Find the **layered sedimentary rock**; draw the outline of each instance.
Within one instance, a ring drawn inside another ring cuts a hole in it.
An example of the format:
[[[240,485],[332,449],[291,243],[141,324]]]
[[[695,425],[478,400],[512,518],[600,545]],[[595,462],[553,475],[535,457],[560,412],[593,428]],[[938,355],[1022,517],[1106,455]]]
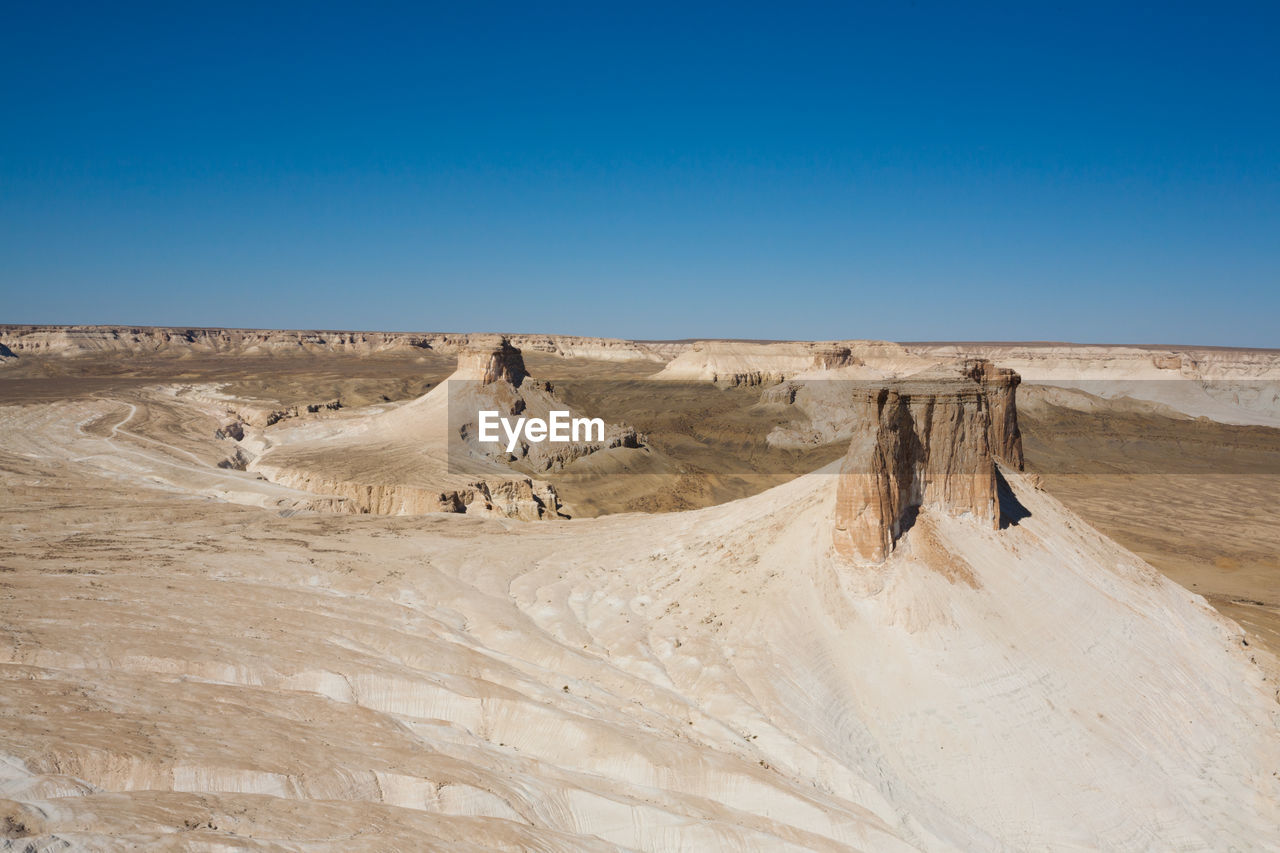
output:
[[[150,354],[290,355],[333,352],[361,356],[385,353],[430,351],[454,354],[492,335],[478,334],[198,328],[175,328],[132,326],[49,326],[9,324],[0,326],[0,362],[11,356],[72,357],[109,353]],[[586,358],[613,361],[667,361],[688,346],[679,342],[640,342],[602,338],[549,335],[512,335],[512,346],[572,358]]]
[[[516,387],[520,386],[527,374],[521,351],[512,345],[509,338],[496,336],[479,336],[459,348],[455,378],[475,380],[487,385],[496,382],[506,382]]]
[[[1011,369],[997,367],[990,361],[983,359],[970,359],[965,362],[961,372],[980,384],[984,391],[989,414],[988,442],[991,452],[1000,460],[1020,470],[1024,467],[1022,440],[1017,420],[1016,399],[1016,390],[1021,380],[1019,375]]]
[[[882,562],[922,508],[957,516],[967,515],[996,527],[999,521],[995,459],[999,458],[1020,469],[1022,456],[1014,399],[1019,377],[983,361],[962,362],[958,373],[933,372],[860,392],[858,426],[841,469],[837,494],[833,542],[837,552],[845,557],[868,562]]]

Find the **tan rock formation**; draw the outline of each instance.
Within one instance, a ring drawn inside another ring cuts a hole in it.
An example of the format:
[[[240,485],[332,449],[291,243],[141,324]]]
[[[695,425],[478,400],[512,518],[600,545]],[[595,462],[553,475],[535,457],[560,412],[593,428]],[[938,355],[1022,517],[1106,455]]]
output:
[[[989,443],[991,451],[996,457],[1019,470],[1023,470],[1024,462],[1021,434],[1017,423],[1016,390],[1021,381],[1020,376],[1012,369],[996,367],[992,362],[984,359],[971,359],[964,363],[963,372],[983,387],[990,412]]]
[[[571,411],[569,407],[557,398],[550,382],[537,380],[528,375],[520,349],[513,346],[508,338],[499,336],[479,336],[459,350],[457,368],[449,384],[450,435],[462,439],[466,452],[488,456],[503,463],[518,462],[537,472],[561,469],[578,459],[603,450],[641,447],[645,438],[628,425],[605,424],[603,439],[555,443],[531,443],[521,440],[512,454],[500,445],[479,446],[476,442],[478,411],[487,408],[496,408],[504,413],[546,419],[553,410]],[[464,448],[454,445],[455,454]]]
[[[862,392],[860,424],[842,466],[837,493],[833,543],[839,555],[868,562],[883,562],[922,507],[955,516],[968,515],[994,526],[999,523],[995,460],[999,458],[1020,469],[1022,462],[1021,442],[1016,420],[1015,392],[1018,375],[983,361],[968,361],[954,374],[932,373]]]
[[[458,349],[456,378],[476,379],[486,385],[501,380],[519,388],[527,374],[521,351],[512,345],[509,338],[498,336],[479,336]]]

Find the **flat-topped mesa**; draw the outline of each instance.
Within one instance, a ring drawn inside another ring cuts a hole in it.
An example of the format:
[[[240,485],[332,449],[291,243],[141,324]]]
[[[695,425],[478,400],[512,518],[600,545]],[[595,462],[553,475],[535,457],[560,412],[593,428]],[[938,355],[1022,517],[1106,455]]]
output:
[[[954,372],[933,371],[879,387],[859,391],[860,420],[841,469],[837,491],[833,544],[838,554],[849,559],[877,563],[886,558],[922,508],[959,516],[969,515],[996,528],[1000,522],[995,461],[997,457],[1021,468],[1022,458],[1014,401],[1018,375],[984,364],[965,362]]]
[[[814,369],[823,370],[830,370],[853,365],[861,365],[865,363],[863,360],[853,355],[852,349],[848,346],[838,344],[822,348],[814,352],[813,365]]]
[[[997,458],[1019,471],[1024,467],[1022,440],[1017,421],[1016,400],[1016,390],[1022,378],[1012,369],[998,367],[986,359],[968,359],[963,363],[962,373],[982,385],[985,391],[990,415],[989,443],[991,451]]]
[[[490,338],[479,337],[469,341],[467,345],[459,349],[457,359],[457,375],[462,378],[479,380],[483,385],[497,381],[505,381],[518,388],[527,373],[520,350],[512,345],[507,337],[494,336]]]

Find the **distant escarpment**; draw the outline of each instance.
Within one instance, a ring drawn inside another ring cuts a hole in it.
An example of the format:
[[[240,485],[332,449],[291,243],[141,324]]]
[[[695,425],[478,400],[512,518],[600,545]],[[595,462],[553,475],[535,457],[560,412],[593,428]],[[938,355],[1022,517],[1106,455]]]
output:
[[[729,341],[698,341],[682,351],[657,375],[658,379],[709,381],[722,385],[741,386],[769,385],[796,377],[851,368],[866,368],[874,372],[880,365],[898,369],[906,351],[899,345],[881,341],[752,343]]]
[[[981,360],[968,360],[951,370],[939,370],[860,391],[855,404],[858,425],[841,469],[837,491],[833,543],[838,554],[848,558],[871,563],[883,561],[922,508],[957,516],[970,516],[993,527],[999,524],[996,459],[1019,470],[1023,461],[1015,398],[1019,375]]]
[[[74,357],[112,353],[147,355],[219,354],[224,355],[282,356],[331,352],[363,356],[382,354],[434,352],[450,356],[492,335],[457,333],[438,333],[283,330],[127,326],[49,326],[0,324],[0,361],[8,351],[15,356]],[[560,335],[508,335],[513,346],[568,358],[585,358],[610,361],[668,361],[687,345],[679,343],[652,342]]]

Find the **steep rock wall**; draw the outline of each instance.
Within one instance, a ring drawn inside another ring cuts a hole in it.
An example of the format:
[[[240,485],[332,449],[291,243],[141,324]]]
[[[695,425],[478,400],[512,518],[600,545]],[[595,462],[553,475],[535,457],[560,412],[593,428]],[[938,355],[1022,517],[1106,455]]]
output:
[[[1019,469],[1022,464],[1021,440],[1017,425],[1015,395],[1019,377],[1011,371],[997,369],[988,362],[964,362],[953,376],[932,375],[861,392],[859,423],[843,463],[837,491],[833,544],[838,554],[857,561],[882,562],[922,508],[956,516],[968,515],[994,527],[1000,522],[995,462],[998,458]]]
[[[997,367],[988,360],[972,359],[965,362],[961,372],[980,384],[985,394],[989,417],[988,443],[992,453],[1002,461],[1019,470],[1024,467],[1024,460],[1021,433],[1017,423],[1016,390],[1021,381],[1020,376],[1011,369]]]
[[[481,336],[469,341],[458,350],[455,378],[476,380],[486,385],[496,382],[506,382],[518,388],[528,374],[520,350],[513,346],[509,338]]]

